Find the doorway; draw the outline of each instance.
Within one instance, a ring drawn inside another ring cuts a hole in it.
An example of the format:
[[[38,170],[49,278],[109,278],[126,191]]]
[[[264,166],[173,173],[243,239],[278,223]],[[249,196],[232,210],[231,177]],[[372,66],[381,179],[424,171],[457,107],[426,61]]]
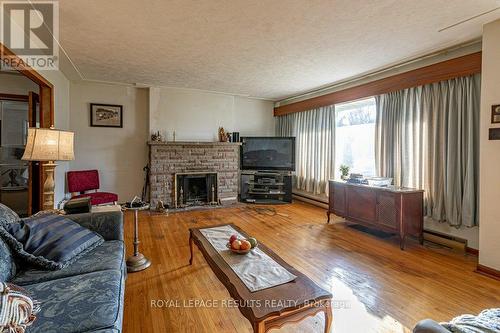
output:
[[[21,160],[26,144],[28,127],[39,127],[40,114],[39,97],[37,93],[31,91],[26,95],[14,95],[0,94],[0,202],[6,205],[15,211],[22,217],[29,216],[33,210],[33,207],[38,208],[40,205],[40,187],[41,171],[39,163],[28,162]]]

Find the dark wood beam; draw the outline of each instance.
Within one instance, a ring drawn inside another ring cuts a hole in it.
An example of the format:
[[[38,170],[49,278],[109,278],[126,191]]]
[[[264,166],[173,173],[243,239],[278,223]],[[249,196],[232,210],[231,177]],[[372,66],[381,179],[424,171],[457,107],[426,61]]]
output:
[[[432,83],[459,77],[467,76],[481,72],[481,60],[482,52],[478,52],[452,59],[406,72],[353,87],[289,104],[274,108],[274,116],[279,116],[291,113],[305,111],[320,107],[339,103],[346,102],[408,88]]]

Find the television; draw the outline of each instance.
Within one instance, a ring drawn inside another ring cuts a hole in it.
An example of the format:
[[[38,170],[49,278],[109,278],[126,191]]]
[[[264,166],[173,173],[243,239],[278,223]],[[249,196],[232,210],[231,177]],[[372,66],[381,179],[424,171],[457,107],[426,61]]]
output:
[[[241,160],[241,170],[272,170],[295,171],[295,137],[241,137],[241,152],[240,156]]]

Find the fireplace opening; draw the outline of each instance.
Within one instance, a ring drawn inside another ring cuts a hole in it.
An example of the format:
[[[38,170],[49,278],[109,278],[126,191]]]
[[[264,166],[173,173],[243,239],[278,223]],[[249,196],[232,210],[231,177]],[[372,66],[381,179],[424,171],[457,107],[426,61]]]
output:
[[[218,200],[217,179],[217,173],[183,173],[181,174],[176,174],[176,207],[201,206],[209,204],[217,204]]]

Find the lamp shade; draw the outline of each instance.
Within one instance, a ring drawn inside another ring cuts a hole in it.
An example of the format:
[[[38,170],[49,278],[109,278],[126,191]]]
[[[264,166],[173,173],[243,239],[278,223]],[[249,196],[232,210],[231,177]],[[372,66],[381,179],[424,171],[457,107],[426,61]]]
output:
[[[28,131],[27,142],[23,156],[22,155],[22,160],[35,161],[61,161],[74,160],[74,152],[73,143],[74,133],[72,132],[53,129],[41,128],[29,128]]]

